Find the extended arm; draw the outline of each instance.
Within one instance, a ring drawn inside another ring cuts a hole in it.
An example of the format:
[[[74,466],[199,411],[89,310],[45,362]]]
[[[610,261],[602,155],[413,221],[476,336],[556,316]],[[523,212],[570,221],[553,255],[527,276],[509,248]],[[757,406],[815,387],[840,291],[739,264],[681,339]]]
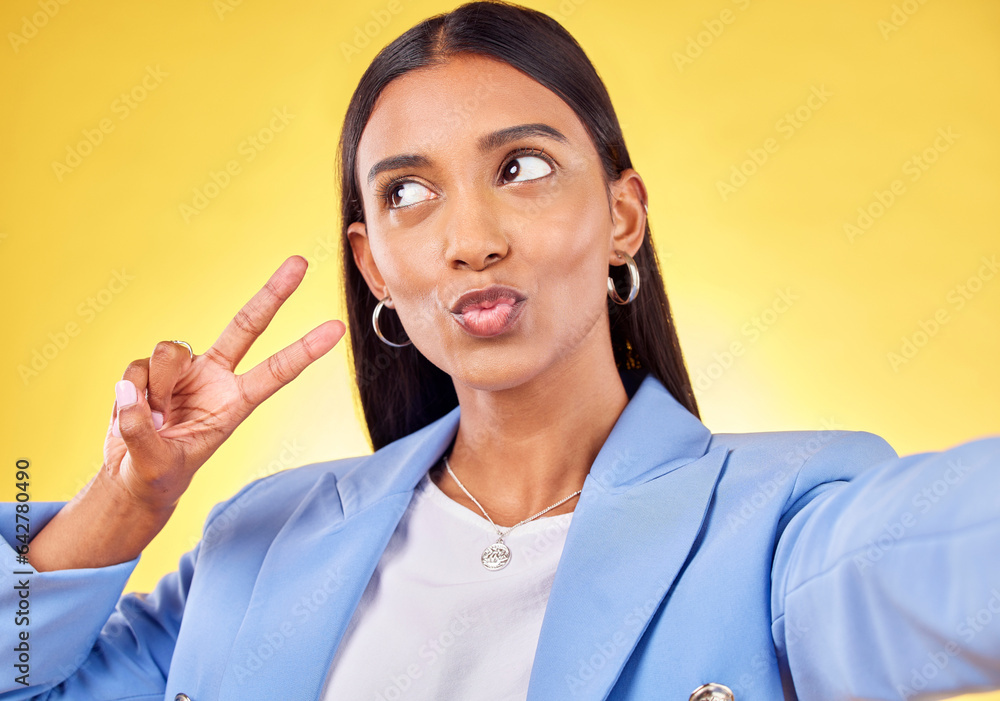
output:
[[[772,631],[786,681],[792,681],[799,699],[882,699],[945,698],[961,692],[1000,688],[1000,436],[969,442],[946,451],[886,460],[849,481],[818,484],[791,505],[776,548],[772,572]]]

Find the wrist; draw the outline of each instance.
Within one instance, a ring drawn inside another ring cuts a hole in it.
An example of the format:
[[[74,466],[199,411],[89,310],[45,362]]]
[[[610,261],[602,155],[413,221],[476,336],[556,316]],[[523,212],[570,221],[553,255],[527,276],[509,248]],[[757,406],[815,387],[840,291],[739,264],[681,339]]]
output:
[[[52,519],[29,543],[28,562],[39,572],[57,570],[105,567],[134,560],[165,525],[174,509],[174,505],[163,508],[150,505],[135,498],[112,477],[102,471],[78,494],[55,515]]]
[[[140,494],[126,483],[120,472],[114,475],[104,466],[84,492],[94,491],[92,496],[107,504],[108,513],[129,520],[135,519],[142,523],[166,522],[175,509],[179,499],[166,495],[154,497],[149,494]]]
[[[152,523],[164,524],[177,507],[177,500],[173,499],[155,500],[141,497],[122,480],[120,475],[111,475],[105,467],[101,470],[81,495],[104,504],[103,510],[109,518],[141,524]]]

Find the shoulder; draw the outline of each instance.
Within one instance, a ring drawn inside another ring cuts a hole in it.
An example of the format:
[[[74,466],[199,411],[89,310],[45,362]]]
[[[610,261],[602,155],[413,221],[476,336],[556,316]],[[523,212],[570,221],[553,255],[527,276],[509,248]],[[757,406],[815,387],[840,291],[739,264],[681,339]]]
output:
[[[335,490],[337,481],[350,471],[362,465],[371,456],[357,456],[314,463],[280,471],[251,481],[230,498],[217,504],[211,509],[203,530],[203,542],[215,540],[220,532],[236,522],[252,522],[258,527],[266,530],[270,524],[280,527],[311,492],[317,489],[328,489]]]
[[[720,483],[721,488],[743,499],[762,500],[762,493],[776,509],[774,516],[779,517],[804,495],[821,491],[834,483],[849,482],[875,466],[898,457],[897,453],[885,439],[871,432],[842,430],[819,430],[746,433],[713,433],[708,449],[723,447],[729,451],[726,467]]]
[[[772,470],[779,465],[797,470],[809,463],[811,470],[818,465],[838,467],[848,476],[860,468],[891,458],[898,457],[895,451],[887,441],[878,435],[866,431],[824,430],[811,431],[785,431],[746,433],[713,433],[708,448],[726,447],[730,452],[730,462],[749,470]]]

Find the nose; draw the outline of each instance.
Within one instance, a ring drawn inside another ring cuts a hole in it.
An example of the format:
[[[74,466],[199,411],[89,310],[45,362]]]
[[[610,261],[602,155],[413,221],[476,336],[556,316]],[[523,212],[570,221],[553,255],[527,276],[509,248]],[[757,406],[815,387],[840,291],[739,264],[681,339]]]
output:
[[[509,254],[510,244],[496,213],[487,203],[468,202],[466,206],[457,208],[447,225],[448,229],[447,244],[445,255],[449,266],[456,268],[467,268],[479,271],[503,259]]]

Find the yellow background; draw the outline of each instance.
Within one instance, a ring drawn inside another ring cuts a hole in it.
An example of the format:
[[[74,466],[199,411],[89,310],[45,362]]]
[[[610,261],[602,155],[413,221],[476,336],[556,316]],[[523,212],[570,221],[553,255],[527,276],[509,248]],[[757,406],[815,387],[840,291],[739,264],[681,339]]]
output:
[[[1000,277],[980,265],[1000,252],[998,169],[1000,155],[1000,4],[990,0],[906,1],[701,0],[671,3],[594,0],[533,0],[526,3],[557,18],[577,37],[610,89],[633,159],[650,191],[650,219],[691,374],[706,373],[697,394],[706,424],[716,431],[841,428],[870,430],[887,438],[901,454],[940,449],[999,430]],[[4,315],[0,362],[3,461],[27,456],[33,463],[32,499],[68,500],[98,468],[116,381],[130,360],[148,356],[157,340],[181,338],[202,352],[285,256],[300,252],[312,262],[307,278],[241,366],[245,370],[327,318],[344,318],[337,275],[338,197],[334,175],[335,146],[349,95],[376,50],[420,20],[458,4],[414,0],[296,3],[190,0],[168,3],[7,0],[0,9],[3,109],[0,114],[0,270]],[[344,348],[340,346],[256,411],[201,471],[167,527],[145,552],[129,588],[147,591],[196,541],[209,508],[258,476],[296,465],[369,452],[352,400]],[[843,228],[898,178],[906,190],[853,241]],[[180,209],[232,159],[242,167],[201,213],[186,218]],[[894,367],[888,357],[942,308],[948,318],[910,360]],[[723,198],[718,185],[771,138],[778,147],[746,182]],[[35,377],[18,372],[72,321],[79,329]],[[102,122],[113,127],[70,173],[53,169]],[[270,125],[275,109],[293,116],[261,150],[240,144]],[[928,149],[937,161],[912,181],[912,159]],[[769,313],[780,291],[797,299],[782,313]],[[953,301],[958,286],[978,283],[960,310]],[[735,341],[744,351],[723,369],[720,357]],[[946,149],[933,149],[940,129],[956,135]],[[98,313],[81,309],[90,297],[106,302]],[[133,278],[124,288],[109,282],[117,271]],[[756,316],[765,326],[756,338],[748,331]],[[143,96],[125,111],[121,94]],[[786,113],[809,117],[791,129]]]

